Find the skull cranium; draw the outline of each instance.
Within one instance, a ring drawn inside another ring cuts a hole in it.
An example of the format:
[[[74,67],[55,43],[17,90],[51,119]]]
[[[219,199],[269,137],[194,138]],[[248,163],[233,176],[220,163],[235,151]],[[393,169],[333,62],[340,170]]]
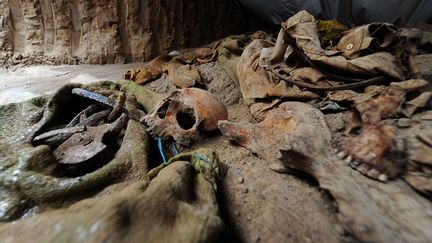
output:
[[[178,143],[182,145],[188,146],[192,140],[196,139],[200,136],[200,131],[211,131],[218,128],[218,121],[227,119],[228,115],[227,109],[224,105],[216,96],[209,92],[198,88],[187,88],[174,91],[169,96],[158,103],[151,113],[143,117],[149,127],[148,130],[152,136],[167,138],[172,137]]]

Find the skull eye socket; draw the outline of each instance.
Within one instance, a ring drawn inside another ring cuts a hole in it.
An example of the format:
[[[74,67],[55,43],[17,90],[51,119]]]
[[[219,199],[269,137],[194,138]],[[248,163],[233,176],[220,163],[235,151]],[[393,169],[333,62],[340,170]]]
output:
[[[184,111],[178,111],[176,114],[176,119],[178,124],[182,129],[187,130],[191,129],[194,125],[196,123],[196,119],[193,110],[188,110]]]
[[[163,119],[166,115],[170,102],[168,102],[170,101],[166,102],[157,110],[157,114],[160,119]]]

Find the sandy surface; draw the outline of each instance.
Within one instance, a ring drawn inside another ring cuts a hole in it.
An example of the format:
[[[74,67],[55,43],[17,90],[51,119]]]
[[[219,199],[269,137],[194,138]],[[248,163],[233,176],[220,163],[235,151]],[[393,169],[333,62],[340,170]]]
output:
[[[34,66],[11,69],[0,69],[0,104],[4,104],[20,102],[34,97],[52,93],[65,84],[70,83],[89,83],[101,80],[119,80],[128,69],[142,66],[142,63],[132,63],[128,64],[106,65],[73,65],[51,66]]]

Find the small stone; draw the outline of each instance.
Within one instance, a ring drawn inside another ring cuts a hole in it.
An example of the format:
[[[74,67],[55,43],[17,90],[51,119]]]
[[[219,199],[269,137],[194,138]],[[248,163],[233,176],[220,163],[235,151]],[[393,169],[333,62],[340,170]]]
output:
[[[350,164],[352,161],[352,156],[351,155],[347,155],[349,156],[345,158],[344,161],[345,163]]]
[[[341,151],[337,153],[337,156],[342,159],[344,159],[347,155],[348,154],[344,151]]]
[[[399,128],[407,128],[411,126],[411,120],[407,118],[403,118],[399,119],[397,124]]]
[[[237,179],[237,183],[242,184],[244,182],[244,178],[241,176],[240,175]]]
[[[386,182],[388,179],[386,175],[384,174],[382,174],[378,176],[378,180],[380,180],[382,182]]]
[[[284,166],[280,163],[273,163],[269,165],[269,169],[270,169],[275,172],[278,173],[288,173],[291,171],[286,167]]]
[[[242,192],[246,194],[247,193],[249,192],[248,188],[244,188],[243,190],[242,188]]]
[[[376,178],[379,176],[379,171],[373,168],[370,170],[369,170],[367,174],[369,177]]]
[[[249,216],[247,216],[247,221],[251,221],[253,219]]]

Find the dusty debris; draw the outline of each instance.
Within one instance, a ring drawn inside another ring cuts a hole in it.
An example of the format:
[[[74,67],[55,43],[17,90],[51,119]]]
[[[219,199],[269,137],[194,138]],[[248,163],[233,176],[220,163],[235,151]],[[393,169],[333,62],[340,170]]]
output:
[[[199,70],[205,89],[210,92],[217,96],[226,106],[237,104],[241,102],[242,98],[238,83],[231,79],[227,73],[219,62],[214,62],[212,63],[203,64],[198,66]]]
[[[197,67],[192,65],[186,64],[187,65],[177,62],[170,62],[165,66],[164,70],[168,73],[168,77],[175,86],[179,88],[187,88],[196,86],[200,84],[201,84],[201,77]]]

